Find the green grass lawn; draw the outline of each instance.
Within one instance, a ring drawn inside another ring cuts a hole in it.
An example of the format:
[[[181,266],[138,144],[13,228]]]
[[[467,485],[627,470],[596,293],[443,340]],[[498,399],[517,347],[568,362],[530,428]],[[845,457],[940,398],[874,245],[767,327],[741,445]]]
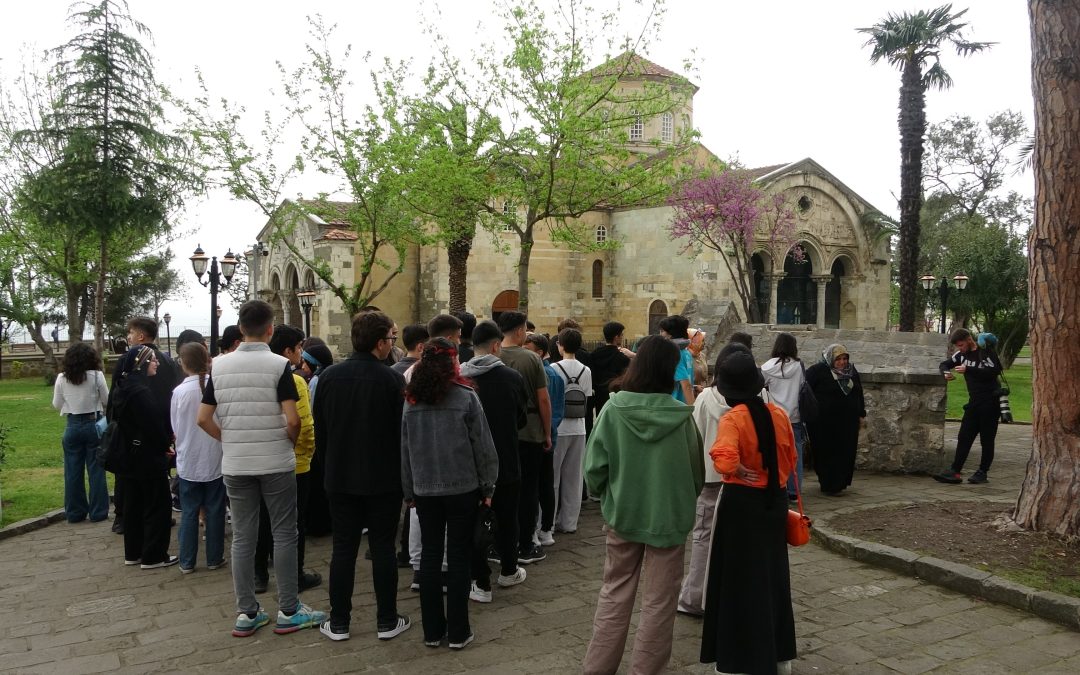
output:
[[[63,453],[61,442],[65,421],[51,405],[53,387],[45,386],[41,377],[0,380],[0,422],[9,427],[8,448],[4,464],[0,466],[0,496],[3,502],[2,526],[58,508],[63,507]]]
[[[1032,417],[1032,369],[1031,365],[1014,364],[1005,374],[1011,391],[1009,398],[1010,405],[1015,421],[1031,423]],[[947,394],[947,418],[952,419],[960,419],[963,414],[963,405],[967,403],[968,397],[966,386],[963,380],[963,375],[958,375],[956,379],[948,383]]]

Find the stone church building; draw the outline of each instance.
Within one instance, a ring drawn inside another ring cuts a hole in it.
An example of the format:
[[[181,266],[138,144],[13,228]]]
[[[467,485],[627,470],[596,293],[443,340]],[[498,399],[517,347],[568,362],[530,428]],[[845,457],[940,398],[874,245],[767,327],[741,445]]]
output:
[[[601,325],[612,319],[625,324],[628,339],[656,331],[659,318],[703,306],[715,308],[698,319],[703,324],[722,307],[722,313],[746,320],[725,264],[718,252],[707,250],[696,257],[681,253],[683,244],[668,237],[671,207],[632,207],[591,212],[582,219],[597,242],[616,242],[613,248],[585,253],[552,243],[544,227],[537,227],[530,268],[530,318],[543,331],[553,331],[559,320],[572,315],[582,323],[587,341],[601,339]],[[872,216],[877,210],[811,158],[752,170],[757,184],[769,194],[782,193],[797,217],[797,238],[805,254],[803,261],[771,259],[762,241],[751,258],[761,313],[772,324],[816,325],[821,328],[886,330],[890,297],[889,238]],[[303,327],[303,313],[296,291],[315,288],[317,299],[311,311],[311,333],[327,340],[339,354],[349,352],[349,321],[339,300],[328,290],[317,286],[314,275],[283,243],[272,243],[269,222],[257,236],[264,253],[251,268],[253,294],[273,304],[279,322]],[[447,253],[443,245],[412,246],[407,252],[404,269],[373,302],[402,326],[447,311],[449,298]],[[467,308],[482,320],[517,307],[518,234],[512,231],[477,234],[468,263]],[[301,221],[289,238],[304,257],[327,261],[337,278],[353,282],[360,264],[354,250],[357,236],[346,224],[317,217],[300,202]],[[646,121],[631,129],[630,138],[646,142],[671,139],[672,124],[693,124],[693,99],[678,117]],[[674,73],[643,59],[649,77],[669,77]],[[376,270],[376,286],[386,277]],[[713,334],[716,326],[698,325]]]

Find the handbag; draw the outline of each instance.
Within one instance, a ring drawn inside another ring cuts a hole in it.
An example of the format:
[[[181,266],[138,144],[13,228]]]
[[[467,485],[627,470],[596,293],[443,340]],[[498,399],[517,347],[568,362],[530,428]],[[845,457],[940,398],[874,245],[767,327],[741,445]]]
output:
[[[495,544],[497,532],[497,523],[494,511],[488,504],[481,503],[478,509],[474,530],[473,544],[474,550],[486,551]]]
[[[98,439],[100,440],[104,435],[108,425],[108,421],[106,417],[102,412],[98,411],[95,421],[95,427]],[[95,370],[95,377],[99,377],[101,375]]]
[[[806,372],[805,365],[803,365],[803,379],[800,385],[799,392],[798,403],[801,421],[804,422],[814,422],[819,416],[819,405],[815,395],[806,378]]]
[[[800,488],[797,474],[794,477],[796,488],[798,511],[788,509],[786,524],[786,535],[787,543],[792,546],[801,546],[807,544],[810,540],[810,530],[812,526],[812,522],[810,518],[804,514]]]

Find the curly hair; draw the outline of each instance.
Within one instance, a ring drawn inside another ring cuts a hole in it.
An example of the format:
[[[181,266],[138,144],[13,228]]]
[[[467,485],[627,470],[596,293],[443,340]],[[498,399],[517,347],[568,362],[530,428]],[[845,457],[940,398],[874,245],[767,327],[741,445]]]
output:
[[[76,385],[83,383],[86,379],[86,372],[102,369],[101,361],[95,348],[86,342],[77,342],[68,347],[63,357],[62,364],[62,372],[69,383]]]
[[[456,345],[445,338],[433,338],[425,344],[421,358],[413,368],[411,378],[405,390],[406,399],[410,403],[421,403],[436,404],[442,401],[446,394],[454,383],[472,386],[471,382],[460,375]]]

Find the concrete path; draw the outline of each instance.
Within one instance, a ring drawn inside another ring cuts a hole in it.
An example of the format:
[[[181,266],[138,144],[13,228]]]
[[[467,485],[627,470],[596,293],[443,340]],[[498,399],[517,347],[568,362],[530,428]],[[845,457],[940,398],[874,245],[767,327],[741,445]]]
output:
[[[511,589],[496,589],[493,604],[470,606],[477,641],[461,652],[423,647],[418,595],[408,590],[409,575],[400,577],[399,605],[418,625],[385,644],[376,640],[369,562],[359,561],[352,640],[333,644],[313,629],[279,637],[266,628],[247,640],[230,637],[233,603],[229,569],[181,575],[176,568],[151,571],[123,567],[121,538],[110,533],[108,524],[58,524],[0,542],[0,605],[5,609],[0,627],[0,672],[25,673],[162,673],[289,672],[307,675],[349,672],[410,673],[577,673],[591,633],[591,622],[604,563],[600,511],[592,502],[584,509],[578,534],[559,536],[546,561],[530,566],[527,582]],[[993,605],[841,557],[812,545],[791,550],[791,569],[800,657],[793,670],[797,673],[1080,673],[1080,634],[1016,610]],[[988,486],[942,486],[926,477],[858,474],[851,494],[838,498],[821,497],[808,479],[807,511],[819,515],[841,506],[906,499],[929,500],[977,495],[1014,496],[1030,447],[1030,427],[1002,427],[998,458]],[[711,669],[696,662],[701,633],[699,620],[677,617],[671,672],[706,673]],[[309,542],[308,565],[327,575],[330,547],[328,537]],[[318,608],[329,609],[325,584],[304,594],[304,601]],[[262,598],[268,610],[277,611],[273,595]],[[946,432],[955,439],[956,424]]]

